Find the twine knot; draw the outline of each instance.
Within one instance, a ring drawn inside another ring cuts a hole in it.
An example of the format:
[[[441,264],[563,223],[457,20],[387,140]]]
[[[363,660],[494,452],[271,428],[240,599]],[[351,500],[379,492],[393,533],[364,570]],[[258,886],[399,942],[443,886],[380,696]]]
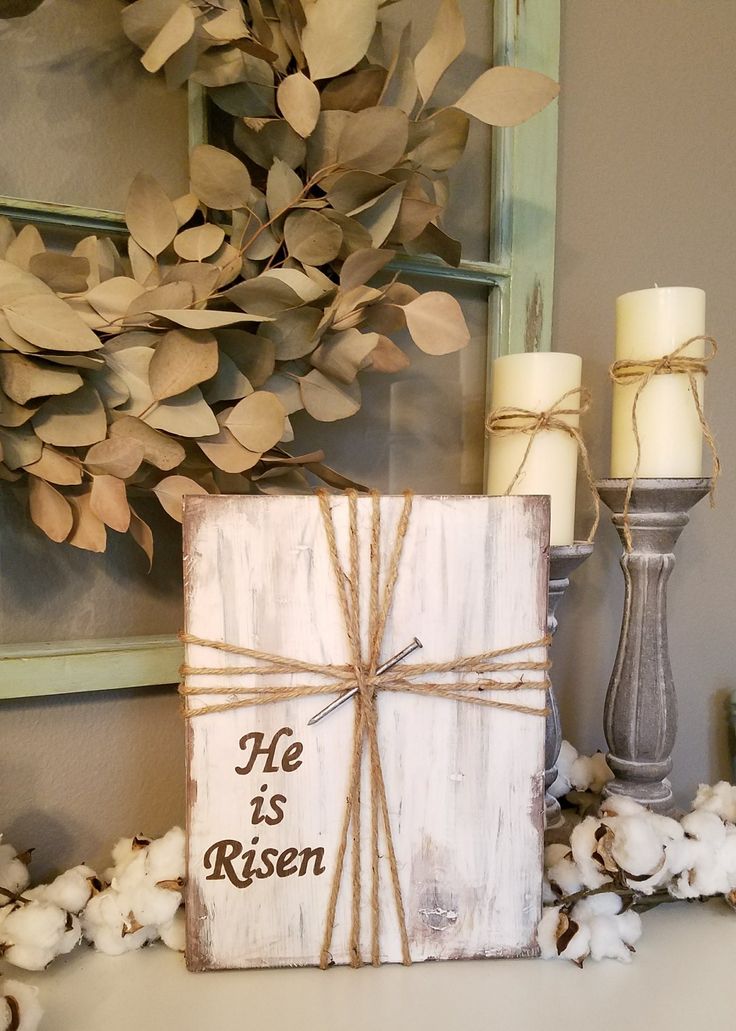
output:
[[[500,407],[490,413],[486,421],[486,429],[489,434],[506,435],[520,433],[528,436],[529,440],[519,465],[503,495],[509,496],[521,477],[538,433],[549,430],[561,430],[575,441],[583,466],[585,476],[594,504],[594,517],[587,539],[588,543],[592,542],[600,522],[600,500],[593,475],[588,450],[581,432],[577,426],[571,425],[569,419],[587,414],[591,405],[591,395],[589,389],[580,387],[567,391],[547,409],[539,411],[513,406]],[[576,395],[580,398],[577,406],[565,406],[565,402]]]
[[[360,571],[356,491],[348,491],[349,512],[348,569],[344,569],[337,550],[336,534],[328,494],[319,490],[318,498],[350,655],[348,664],[320,664],[183,633],[179,636],[184,642],[251,659],[250,665],[210,667],[182,666],[180,691],[184,701],[184,717],[189,718],[314,695],[334,694],[357,688],[348,787],[320,957],[321,968],[328,965],[348,841],[351,841],[352,888],[349,948],[352,966],[363,965],[360,943],[361,913],[361,787],[363,760],[367,748],[369,771],[371,859],[371,963],[380,963],[379,833],[382,829],[399,926],[403,963],[411,963],[407,928],[378,741],[378,696],[381,691],[403,692],[502,709],[538,717],[549,715],[547,709],[481,695],[484,688],[499,692],[548,689],[549,659],[529,660],[516,658],[519,653],[548,646],[550,637],[441,662],[406,664],[379,673],[379,657],[395,591],[412,505],[412,494],[406,492],[385,578],[381,566],[381,524],[379,495],[372,493],[367,658],[362,654]],[[190,676],[235,676],[239,674],[266,678],[262,686],[248,687],[236,683],[215,687],[192,686],[186,682]],[[318,686],[293,683],[274,686],[269,679],[275,674],[299,675],[305,673],[324,678]],[[226,701],[193,705],[192,697],[229,696]],[[425,676],[451,674],[453,681],[427,681]],[[542,671],[543,679],[525,680],[526,671]]]
[[[648,360],[640,359],[621,359],[611,365],[609,371],[610,378],[617,385],[636,385],[632,408],[632,427],[636,448],[636,462],[627,486],[622,515],[622,524],[626,551],[631,552],[633,546],[630,522],[630,508],[632,495],[641,465],[642,449],[638,425],[638,405],[642,392],[655,376],[668,374],[687,375],[702,434],[712,454],[712,474],[709,495],[711,507],[715,505],[715,488],[722,469],[714,436],[705,417],[695,376],[699,374],[708,375],[708,365],[716,356],[718,349],[717,341],[712,336],[698,335],[688,339],[670,352],[658,358]],[[701,340],[709,348],[702,357],[683,354],[689,346]]]

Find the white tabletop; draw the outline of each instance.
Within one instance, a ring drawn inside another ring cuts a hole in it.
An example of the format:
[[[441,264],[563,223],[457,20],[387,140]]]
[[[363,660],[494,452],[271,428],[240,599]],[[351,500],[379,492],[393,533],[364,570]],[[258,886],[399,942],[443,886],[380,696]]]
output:
[[[644,916],[644,934],[631,964],[588,963],[582,971],[570,963],[517,960],[420,963],[409,969],[393,966],[355,971],[348,968],[255,971],[188,974],[181,956],[158,945],[121,957],[105,957],[84,946],[40,974],[26,974],[4,965],[5,974],[39,985],[46,1013],[41,1031],[288,1031],[489,1031],[497,1028],[506,1031],[575,1031],[599,1026],[666,1031],[695,1028],[699,1031],[735,1031],[736,1017],[733,989],[736,953],[736,916],[723,902],[706,905],[688,904],[666,905]]]

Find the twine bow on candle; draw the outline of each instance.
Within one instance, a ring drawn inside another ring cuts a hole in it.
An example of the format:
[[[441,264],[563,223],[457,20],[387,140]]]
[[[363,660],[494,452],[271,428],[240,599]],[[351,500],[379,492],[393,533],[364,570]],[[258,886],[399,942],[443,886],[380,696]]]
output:
[[[549,645],[549,637],[438,663],[405,664],[377,674],[385,629],[391,609],[412,507],[412,494],[406,493],[385,578],[381,566],[381,524],[379,496],[372,492],[368,628],[369,656],[362,657],[360,605],[361,601],[357,493],[348,491],[349,515],[348,570],[344,569],[338,553],[335,528],[328,494],[319,491],[318,498],[351,660],[345,664],[319,664],[182,633],[182,641],[256,661],[258,665],[219,667],[182,666],[180,692],[186,699],[184,717],[190,718],[315,695],[333,694],[357,687],[347,791],[335,869],[330,890],[320,961],[323,970],[329,963],[338,899],[349,838],[352,856],[350,954],[352,966],[361,966],[361,775],[366,742],[369,761],[371,867],[371,963],[380,963],[379,834],[382,827],[398,921],[403,963],[411,963],[407,928],[379,747],[377,698],[380,691],[404,692],[491,707],[539,717],[547,716],[549,710],[486,696],[484,690],[511,692],[531,689],[546,692],[549,679],[524,681],[525,671],[548,671],[550,661],[517,660],[514,654]],[[298,674],[320,675],[326,682],[319,685],[284,685],[199,687],[187,684],[187,677]],[[458,679],[454,683],[430,682],[419,678],[434,674],[455,674]],[[195,696],[230,696],[226,701],[193,705],[188,700]],[[493,674],[517,674],[509,683]]]
[[[673,350],[659,358],[650,360],[634,359],[624,359],[614,362],[609,369],[610,378],[617,385],[637,385],[632,404],[632,426],[636,449],[636,459],[633,471],[629,479],[623,506],[622,521],[626,552],[633,550],[630,523],[630,503],[641,464],[642,448],[638,424],[637,406],[643,391],[653,378],[660,375],[687,375],[701,430],[712,455],[713,467],[709,495],[711,507],[715,504],[715,487],[721,471],[721,464],[714,437],[705,417],[699,394],[696,374],[708,375],[707,364],[715,358],[718,348],[716,340],[710,336],[699,335],[690,338]],[[701,340],[711,349],[701,357],[688,356],[683,353],[689,346]]]
[[[512,406],[501,407],[492,411],[486,419],[486,429],[489,434],[509,435],[519,433],[527,435],[529,439],[520,463],[510,483],[504,492],[504,496],[510,495],[521,476],[531,452],[535,440],[540,432],[551,430],[561,430],[574,440],[581,458],[584,472],[594,505],[594,519],[586,542],[592,542],[600,522],[600,501],[591,466],[588,451],[581,431],[567,420],[572,417],[580,417],[590,409],[591,393],[585,388],[574,388],[565,393],[547,409],[539,411]],[[575,395],[579,395],[579,404],[575,407],[564,404]]]

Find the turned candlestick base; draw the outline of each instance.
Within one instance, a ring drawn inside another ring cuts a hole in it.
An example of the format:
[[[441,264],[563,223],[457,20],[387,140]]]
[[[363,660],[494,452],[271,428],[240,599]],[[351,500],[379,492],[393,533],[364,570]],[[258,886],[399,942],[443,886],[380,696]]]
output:
[[[557,609],[570,583],[570,577],[574,571],[593,552],[593,543],[577,542],[570,545],[551,546],[548,594],[548,614],[547,625],[549,635],[555,635],[558,626]],[[557,776],[557,762],[561,748],[562,738],[558,706],[552,684],[550,682],[547,705],[550,714],[546,717],[545,734],[545,825],[547,829],[555,828],[563,822],[558,800],[549,794],[549,788],[554,782]]]
[[[669,656],[666,603],[667,583],[675,560],[674,545],[689,520],[688,511],[710,491],[710,479],[637,479],[631,498],[629,516],[632,549],[621,556],[626,591],[619,646],[605,701],[605,736],[609,747],[608,762],[615,776],[605,789],[608,795],[626,795],[659,812],[669,812],[674,805],[669,781],[677,724],[676,697]],[[628,483],[626,479],[608,479],[597,484],[601,498],[613,512],[613,523],[625,543],[623,508]]]

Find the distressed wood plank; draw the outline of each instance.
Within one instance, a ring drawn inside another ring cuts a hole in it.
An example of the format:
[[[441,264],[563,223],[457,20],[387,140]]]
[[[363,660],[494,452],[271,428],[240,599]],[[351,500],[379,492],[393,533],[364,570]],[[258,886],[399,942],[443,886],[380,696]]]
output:
[[[306,722],[331,696],[295,699],[191,719],[188,732],[189,790],[188,963],[192,969],[314,964],[318,961],[345,800],[351,750],[352,704],[346,704],[313,728]],[[413,960],[533,954],[541,897],[542,795],[544,719],[444,699],[382,693],[378,702],[380,748]],[[348,649],[318,505],[313,497],[219,497],[187,498],[185,522],[185,628],[193,634],[319,663],[348,662]],[[395,654],[416,635],[423,643],[420,661],[435,662],[542,638],[546,619],[548,502],[540,498],[416,498],[381,658]],[[279,731],[275,762],[296,741],[303,746],[296,770],[265,770],[262,757],[248,774],[238,774],[251,752],[238,746],[245,735],[261,731],[266,746]],[[401,961],[399,931],[383,841],[381,849],[381,961]],[[368,773],[363,766],[361,942],[369,958],[370,912]],[[340,889],[331,953],[335,964],[349,963],[349,864]],[[403,498],[381,498],[382,549],[388,555]],[[360,498],[361,582],[367,600],[370,500]],[[186,661],[195,667],[233,665],[223,653],[190,644]],[[347,562],[347,498],[332,499],[339,546]],[[278,824],[252,823],[262,799],[275,799],[284,815]],[[216,867],[212,845],[231,841],[232,865]],[[518,703],[543,708],[544,694],[533,688],[513,695]],[[249,879],[241,857],[253,849],[260,876]],[[285,877],[267,873],[287,850],[296,850],[282,866]],[[223,681],[207,676],[189,680],[196,687]],[[320,683],[315,675],[298,675],[293,683]],[[363,633],[367,636],[367,603],[362,605]],[[252,685],[253,676],[224,681]]]

